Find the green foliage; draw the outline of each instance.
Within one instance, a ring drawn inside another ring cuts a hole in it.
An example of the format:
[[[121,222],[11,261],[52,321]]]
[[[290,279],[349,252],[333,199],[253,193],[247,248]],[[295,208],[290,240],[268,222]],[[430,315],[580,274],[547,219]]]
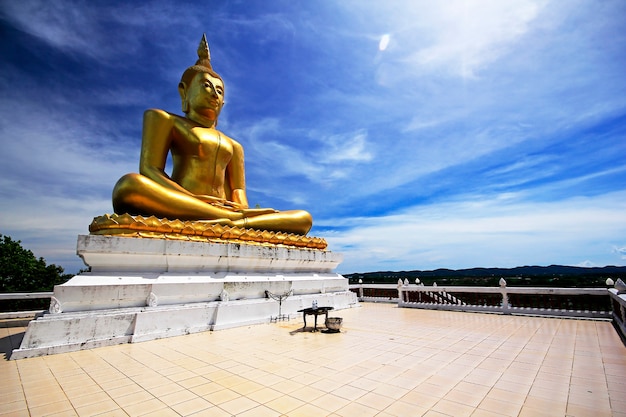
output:
[[[0,235],[0,293],[25,292],[42,292],[51,291],[55,285],[60,284],[71,278],[71,274],[64,274],[63,268],[54,264],[46,265],[45,260],[41,257],[37,259],[31,251],[22,247],[20,241],[14,241],[8,236]],[[32,304],[35,300],[30,301],[9,301],[3,304],[2,309],[20,309],[28,304]],[[50,301],[43,301],[44,305]],[[40,299],[37,304],[43,303]]]

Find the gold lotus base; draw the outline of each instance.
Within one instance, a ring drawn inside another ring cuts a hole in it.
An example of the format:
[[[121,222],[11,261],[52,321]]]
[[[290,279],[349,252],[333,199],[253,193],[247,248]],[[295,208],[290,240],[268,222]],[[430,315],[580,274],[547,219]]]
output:
[[[227,226],[223,225],[206,223],[199,221],[188,221],[161,219],[153,216],[145,217],[139,215],[135,216],[127,214],[106,214],[102,216],[95,217],[89,227],[90,234],[97,235],[110,235],[132,237],[184,240],[192,241],[205,242],[239,243],[272,246],[280,245],[301,248],[306,248],[322,250],[327,248],[327,242],[321,238],[292,234],[281,232],[265,231]]]

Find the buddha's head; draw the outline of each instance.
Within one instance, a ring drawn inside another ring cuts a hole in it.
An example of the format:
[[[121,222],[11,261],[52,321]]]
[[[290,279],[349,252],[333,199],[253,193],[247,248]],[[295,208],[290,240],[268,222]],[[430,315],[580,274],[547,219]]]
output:
[[[222,78],[212,69],[209,50],[205,35],[203,35],[198,48],[198,59],[194,65],[186,69],[181,78],[178,88],[181,99],[182,107],[182,111],[187,114],[192,108],[197,109],[193,107],[195,105],[206,110],[214,110],[216,119],[220,112],[224,102],[224,84]],[[214,92],[216,101],[215,105],[208,108],[204,107],[207,95],[211,95]]]

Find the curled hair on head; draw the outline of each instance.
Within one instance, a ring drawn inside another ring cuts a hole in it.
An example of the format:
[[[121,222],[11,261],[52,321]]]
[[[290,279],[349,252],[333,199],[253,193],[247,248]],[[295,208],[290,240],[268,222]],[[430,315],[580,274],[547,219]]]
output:
[[[186,87],[188,87],[195,76],[199,73],[207,73],[214,77],[219,78],[223,84],[223,80],[220,75],[215,72],[212,68],[204,65],[200,65],[196,64],[196,65],[190,67],[185,70],[181,78],[180,82],[185,84]]]

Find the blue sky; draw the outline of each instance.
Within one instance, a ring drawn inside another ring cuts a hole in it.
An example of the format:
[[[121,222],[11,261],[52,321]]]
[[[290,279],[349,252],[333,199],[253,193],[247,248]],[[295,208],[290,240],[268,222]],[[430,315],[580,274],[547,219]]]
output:
[[[248,196],[251,206],[309,210],[315,219],[311,235],[327,238],[330,250],[345,255],[338,272],[563,264],[585,266],[626,265],[626,2],[619,0],[482,0],[314,1],[108,2],[23,0],[0,3],[0,232],[20,241],[37,255],[74,273],[84,265],[75,253],[77,235],[86,233],[93,217],[112,212],[111,191],[119,176],[138,169],[142,113],[148,107],[181,113],[177,85],[183,70],[195,62],[199,38],[206,31],[214,68],[225,79],[226,103],[218,127],[245,146]]]

